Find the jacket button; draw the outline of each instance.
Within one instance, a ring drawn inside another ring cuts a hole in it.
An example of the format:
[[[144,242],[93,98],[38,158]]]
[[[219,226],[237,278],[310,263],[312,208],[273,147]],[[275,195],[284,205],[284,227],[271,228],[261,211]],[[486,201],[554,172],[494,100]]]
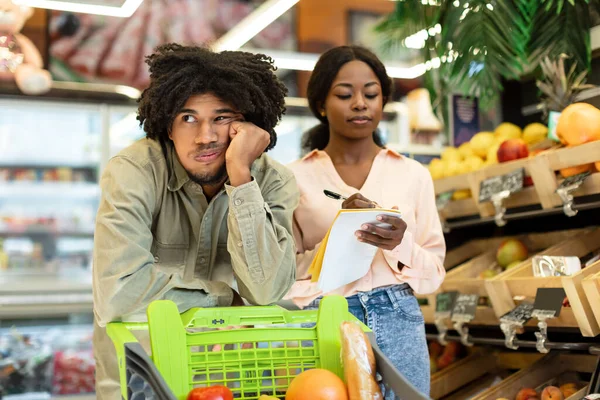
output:
[[[206,261],[206,260],[203,256],[199,261],[204,264]]]
[[[237,199],[234,201],[234,205],[239,206],[243,204],[243,200],[241,199]]]

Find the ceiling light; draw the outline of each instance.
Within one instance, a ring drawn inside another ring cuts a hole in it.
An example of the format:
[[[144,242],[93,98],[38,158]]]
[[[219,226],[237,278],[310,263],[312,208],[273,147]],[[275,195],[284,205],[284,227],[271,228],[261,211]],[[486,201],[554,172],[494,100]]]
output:
[[[121,6],[114,6],[100,5],[95,2],[87,2],[84,0],[65,0],[61,1],[57,0],[14,0],[17,4],[29,6],[35,8],[39,8],[63,11],[77,13],[92,14],[126,18],[130,17],[139,7],[143,0],[125,0]]]
[[[320,55],[312,53],[289,52],[273,50],[247,48],[242,49],[249,52],[265,54],[273,59],[275,65],[278,69],[302,71],[312,71]],[[388,74],[390,77],[402,79],[413,79],[423,75],[426,71],[425,63],[409,66],[403,63],[387,63],[385,66]]]
[[[267,0],[230,30],[217,40],[212,47],[217,52],[229,50],[230,51],[237,50],[250,40],[265,28],[296,4],[300,0]]]

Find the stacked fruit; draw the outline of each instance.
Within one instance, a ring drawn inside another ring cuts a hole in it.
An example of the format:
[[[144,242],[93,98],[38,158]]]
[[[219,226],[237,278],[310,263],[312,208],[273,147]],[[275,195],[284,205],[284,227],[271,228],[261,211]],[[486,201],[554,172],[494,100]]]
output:
[[[436,158],[429,163],[429,170],[434,180],[445,178],[472,172],[489,165],[535,156],[544,150],[537,147],[547,139],[548,128],[540,123],[533,123],[528,125],[522,130],[514,124],[505,122],[499,125],[494,132],[479,132],[468,142],[461,145],[457,148],[453,147],[446,148],[442,153],[440,159]],[[562,144],[568,147],[572,147],[598,140],[600,140],[600,109],[586,103],[574,103],[565,108],[560,115],[556,128],[556,134]],[[562,177],[567,177],[588,171],[600,171],[600,160],[592,163],[561,169],[559,172]],[[460,190],[455,192],[453,199],[457,200],[470,197],[470,190]],[[533,184],[530,178],[526,178],[525,186]]]
[[[497,250],[496,259],[497,264],[491,266],[480,274],[480,279],[489,279],[502,272],[518,265],[528,257],[528,249],[519,239],[507,239],[501,243]]]
[[[479,132],[468,142],[464,143],[457,148],[451,147],[445,149],[442,153],[440,159],[433,159],[429,165],[429,169],[433,179],[440,179],[476,171],[486,166],[509,161],[529,156],[529,147],[546,140],[548,130],[545,126],[539,123],[530,124],[523,130],[514,124],[505,122],[499,125],[494,132]],[[470,197],[470,190],[460,190],[455,192],[453,198],[457,200]]]
[[[564,400],[576,393],[578,390],[577,384],[573,383],[567,383],[559,387],[553,386],[546,386],[539,394],[534,388],[524,388],[519,391],[515,399],[516,400]],[[500,398],[496,400],[509,400],[505,398]]]
[[[428,343],[430,362],[430,369],[431,373],[437,372],[447,367],[462,358],[466,354],[466,349],[459,342],[449,342],[446,346],[442,346],[438,341],[431,341]]]
[[[574,103],[565,108],[560,115],[556,129],[556,133],[562,144],[568,147],[572,147],[593,141],[600,140],[600,110],[592,105],[584,103]],[[588,171],[596,170],[600,171],[600,161],[597,162],[563,169],[559,172],[564,178]]]

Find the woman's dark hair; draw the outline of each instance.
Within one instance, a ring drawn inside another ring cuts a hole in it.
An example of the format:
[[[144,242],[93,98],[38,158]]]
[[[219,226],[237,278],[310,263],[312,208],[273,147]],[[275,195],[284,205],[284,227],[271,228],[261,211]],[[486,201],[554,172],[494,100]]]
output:
[[[285,99],[287,89],[274,73],[275,69],[272,59],[264,55],[237,51],[228,51],[216,53],[206,48],[173,44],[165,44],[157,48],[154,54],[148,56],[146,60],[150,70],[150,85],[143,92],[139,100],[138,118],[146,133],[147,138],[159,141],[163,147],[170,140],[168,135],[175,117],[190,97],[194,95],[210,93],[239,110],[246,120],[270,133],[270,143],[266,150],[273,148],[278,140],[274,130],[285,111]]]
[[[313,114],[321,123],[305,132],[302,141],[302,147],[304,151],[322,150],[327,146],[329,139],[329,127],[327,117],[321,115],[321,111],[335,78],[340,70],[346,63],[357,60],[366,63],[373,71],[380,81],[384,106],[392,95],[392,82],[383,64],[375,54],[366,48],[358,46],[341,46],[332,49],[322,54],[315,66],[309,81],[307,91],[309,106]],[[375,131],[372,136],[377,146],[384,147],[384,142],[379,132]]]

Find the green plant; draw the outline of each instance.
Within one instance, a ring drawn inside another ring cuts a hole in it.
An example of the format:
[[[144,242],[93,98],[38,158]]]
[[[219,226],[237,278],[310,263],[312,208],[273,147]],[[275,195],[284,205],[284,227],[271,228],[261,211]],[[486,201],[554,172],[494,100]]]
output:
[[[399,46],[403,46],[406,38],[437,24],[441,25],[441,33],[428,36],[421,51],[424,62],[439,57],[441,68],[431,68],[426,73],[425,82],[434,99],[444,98],[451,92],[479,96],[481,108],[485,109],[494,104],[503,89],[502,79],[517,79],[521,76],[535,72],[544,58],[555,59],[564,53],[570,56],[569,61],[578,74],[589,70],[591,62],[589,31],[591,24],[588,7],[600,7],[600,0],[430,0],[424,5],[422,0],[403,0],[397,2],[395,9],[376,29],[381,39],[381,46],[384,52],[392,52]]]
[[[540,65],[543,73],[543,78],[535,82],[542,94],[541,98],[545,115],[549,111],[555,111],[560,112],[569,105],[575,102],[576,96],[582,91],[593,87],[595,85],[585,84],[586,80],[587,71],[576,73],[577,64],[573,63],[568,73],[565,70],[565,62],[568,58],[567,54],[562,54],[555,60],[548,57],[542,60]]]

